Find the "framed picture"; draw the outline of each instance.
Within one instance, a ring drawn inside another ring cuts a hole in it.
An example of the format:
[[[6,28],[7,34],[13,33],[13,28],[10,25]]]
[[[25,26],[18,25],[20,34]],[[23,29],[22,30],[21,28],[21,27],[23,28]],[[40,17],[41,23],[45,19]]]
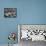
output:
[[[4,17],[13,18],[17,16],[17,8],[4,8]]]
[[[20,36],[19,38],[21,42],[21,40],[25,40],[38,41],[46,41],[46,25],[44,24],[39,25],[41,24],[34,24],[36,25],[32,24],[21,24],[17,26],[19,27],[18,28],[19,32],[17,33],[21,32],[20,33],[19,37]]]

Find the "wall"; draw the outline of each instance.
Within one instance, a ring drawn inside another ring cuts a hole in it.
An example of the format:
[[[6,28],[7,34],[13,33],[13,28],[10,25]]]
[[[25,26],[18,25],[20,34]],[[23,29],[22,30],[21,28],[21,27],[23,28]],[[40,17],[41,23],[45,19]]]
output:
[[[0,44],[3,44],[1,43],[5,44],[6,43],[7,45],[8,41],[7,37],[9,33],[10,32],[12,32],[10,31],[18,33],[16,32],[18,32],[17,27],[18,24],[46,24],[46,0],[0,0]],[[4,18],[4,8],[12,8],[10,7],[17,8],[17,17],[15,18]],[[17,42],[17,41],[16,40],[16,42]]]
[[[17,24],[19,23],[18,19],[19,21],[19,7],[18,9],[17,6],[17,1],[13,0],[15,1],[11,0],[0,0],[0,44],[5,44],[6,43],[7,45],[8,41],[8,34],[11,32],[16,32],[16,35],[18,31],[17,28]],[[17,8],[17,9],[17,17],[15,18],[4,18],[4,8]],[[16,38],[16,42],[19,42],[17,40]]]
[[[20,12],[21,14],[21,18],[20,23],[23,24],[46,24],[46,0],[30,0],[26,1],[22,1],[22,7]]]

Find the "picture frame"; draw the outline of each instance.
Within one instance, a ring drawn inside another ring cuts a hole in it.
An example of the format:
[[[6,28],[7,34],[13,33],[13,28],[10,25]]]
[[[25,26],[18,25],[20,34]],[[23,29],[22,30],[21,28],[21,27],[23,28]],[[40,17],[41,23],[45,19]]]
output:
[[[19,31],[18,31],[19,36],[18,37],[19,37],[19,43],[21,40],[42,41],[43,40],[43,41],[46,41],[46,24],[20,24],[18,25],[18,29]],[[24,34],[25,30],[27,33],[26,33],[26,35]],[[29,36],[25,38],[25,36]],[[27,32],[27,30],[29,31]],[[35,37],[36,35],[37,37]],[[39,38],[37,38],[37,37],[39,37]],[[38,39],[36,40],[36,38]],[[24,35],[23,35],[24,34]],[[30,34],[30,35],[29,34]],[[39,35],[39,36],[38,36]],[[33,36],[33,37],[32,37]],[[34,38],[34,39],[33,39]],[[42,38],[42,39],[41,39]]]
[[[7,18],[16,18],[17,14],[17,8],[4,8],[4,17]]]

